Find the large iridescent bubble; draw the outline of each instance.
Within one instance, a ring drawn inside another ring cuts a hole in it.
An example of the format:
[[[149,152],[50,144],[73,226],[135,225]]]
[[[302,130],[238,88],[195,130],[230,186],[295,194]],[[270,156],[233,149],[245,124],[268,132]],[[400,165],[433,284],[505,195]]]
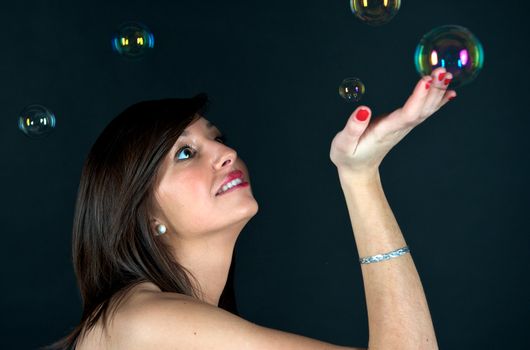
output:
[[[154,36],[150,30],[145,25],[138,22],[127,22],[122,24],[118,30],[114,35],[112,39],[112,46],[113,50],[125,58],[135,60],[140,59],[153,49],[154,45]]]
[[[350,0],[350,7],[355,16],[365,23],[373,26],[377,26],[388,23],[397,13],[399,11],[401,0]]]
[[[25,107],[19,114],[18,123],[19,130],[23,132],[27,136],[31,138],[40,138],[46,136],[55,129],[56,119],[54,114],[49,109],[42,105],[37,104],[33,104]]]
[[[426,75],[430,75],[433,70],[438,67],[444,67],[454,76],[449,87],[454,88],[467,84],[476,78],[483,66],[484,56],[483,48],[478,38],[466,28],[458,25],[445,25],[436,28],[424,35],[417,46],[414,57],[416,69],[421,76]]]

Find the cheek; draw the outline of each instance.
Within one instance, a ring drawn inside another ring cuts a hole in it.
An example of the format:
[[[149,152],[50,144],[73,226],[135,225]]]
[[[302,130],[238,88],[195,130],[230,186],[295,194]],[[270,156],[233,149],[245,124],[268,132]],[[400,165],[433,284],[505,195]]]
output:
[[[187,176],[189,177],[179,179],[179,181],[172,181],[167,183],[166,190],[164,196],[164,203],[168,209],[170,209],[172,216],[176,215],[181,216],[185,214],[187,216],[195,216],[202,211],[211,206],[214,198],[211,193],[212,189],[211,185],[208,185],[208,180],[194,176]]]
[[[166,201],[167,207],[165,211],[170,218],[172,224],[181,235],[188,237],[192,237],[209,231],[218,225],[220,220],[224,217],[219,215],[219,209],[216,205],[215,198],[211,196],[209,188],[205,189],[204,183],[202,186],[190,184],[187,188],[180,188],[174,192],[170,201]]]
[[[190,176],[183,181],[183,182],[179,184],[179,190],[184,196],[189,201],[201,201],[206,200],[211,197],[212,185],[211,179],[207,179],[197,176]]]

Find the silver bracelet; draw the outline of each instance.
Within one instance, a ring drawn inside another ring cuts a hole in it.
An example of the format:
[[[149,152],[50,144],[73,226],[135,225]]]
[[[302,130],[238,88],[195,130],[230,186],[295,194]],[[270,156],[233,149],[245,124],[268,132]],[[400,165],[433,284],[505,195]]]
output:
[[[410,250],[408,246],[383,254],[380,254],[363,258],[360,258],[359,261],[362,264],[366,264],[378,262],[388,260],[392,258],[395,258],[410,252]]]

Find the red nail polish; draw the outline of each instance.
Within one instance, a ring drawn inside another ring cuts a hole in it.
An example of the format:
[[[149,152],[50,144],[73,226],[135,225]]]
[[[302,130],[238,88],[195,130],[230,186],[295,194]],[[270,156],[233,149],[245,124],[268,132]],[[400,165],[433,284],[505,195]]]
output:
[[[362,109],[357,112],[356,117],[359,121],[365,121],[368,117],[369,113],[368,110],[364,109]]]
[[[438,79],[440,81],[442,81],[445,76],[446,73],[440,73]]]
[[[429,89],[430,85],[428,82],[425,87],[427,88],[425,89]]]
[[[445,79],[444,84],[447,85],[449,84],[452,79]]]

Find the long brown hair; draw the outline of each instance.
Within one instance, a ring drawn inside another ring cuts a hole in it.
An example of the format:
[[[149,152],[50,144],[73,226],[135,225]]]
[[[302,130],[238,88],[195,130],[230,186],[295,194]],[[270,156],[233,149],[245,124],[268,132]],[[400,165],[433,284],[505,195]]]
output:
[[[187,126],[205,113],[208,106],[207,94],[199,94],[192,98],[186,99],[172,98],[139,102],[125,109],[109,123],[94,143],[84,163],[80,180],[73,223],[72,251],[74,269],[83,304],[83,310],[80,322],[68,335],[43,349],[73,349],[80,337],[94,326],[102,316],[104,326],[130,289],[140,283],[148,281],[154,283],[164,292],[175,292],[198,298],[203,296],[195,277],[175,260],[167,247],[159,240],[153,239],[150,222],[155,204],[154,194],[159,166],[182,132]],[[220,301],[220,306],[236,313],[233,293],[232,281],[230,277]],[[187,273],[195,280],[194,286]],[[233,265],[229,271],[232,277]]]

